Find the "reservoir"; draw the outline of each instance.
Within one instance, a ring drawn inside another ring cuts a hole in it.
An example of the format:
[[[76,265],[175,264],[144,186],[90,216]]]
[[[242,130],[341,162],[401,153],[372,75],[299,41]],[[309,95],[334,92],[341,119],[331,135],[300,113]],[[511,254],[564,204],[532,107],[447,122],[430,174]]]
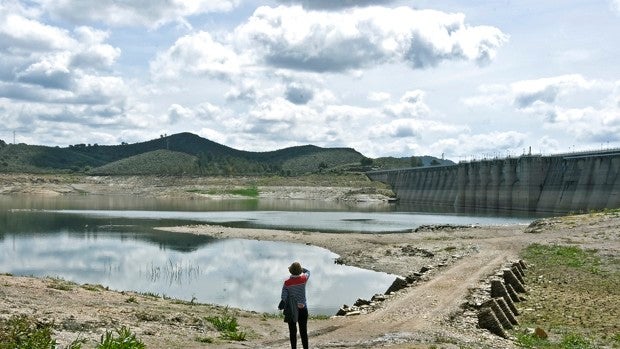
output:
[[[409,231],[422,224],[474,224],[478,225],[527,224],[534,218],[502,215],[479,215],[448,213],[425,213],[396,208],[388,205],[368,206],[320,202],[241,200],[197,200],[157,199],[115,196],[0,196],[0,273],[42,277],[56,277],[80,283],[100,284],[115,290],[129,290],[185,300],[228,306],[263,312],[276,312],[283,280],[288,277],[287,267],[294,260],[311,270],[311,278],[307,288],[310,311],[314,314],[333,315],[341,305],[354,303],[357,298],[369,299],[374,293],[384,293],[396,276],[333,263],[337,255],[320,247],[298,244],[238,239],[214,239],[210,237],[159,231],[153,228],[194,224],[214,224],[239,227],[338,232],[387,233]]]

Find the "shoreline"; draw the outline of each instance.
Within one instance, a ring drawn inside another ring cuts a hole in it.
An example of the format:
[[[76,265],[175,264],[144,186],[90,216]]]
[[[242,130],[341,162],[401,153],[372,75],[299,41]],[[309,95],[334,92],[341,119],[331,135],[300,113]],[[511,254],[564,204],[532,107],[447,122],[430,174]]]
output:
[[[491,278],[508,263],[519,259],[525,248],[531,244],[575,246],[596,251],[603,258],[616,258],[620,253],[620,215],[617,211],[538,219],[530,225],[474,226],[424,226],[409,232],[384,234],[364,233],[327,233],[265,229],[230,228],[213,225],[190,225],[179,227],[157,228],[162,233],[171,232],[208,235],[217,238],[233,238],[290,242],[318,246],[336,253],[343,264],[405,277],[427,269],[416,283],[395,293],[369,311],[358,315],[311,319],[309,325],[310,344],[315,348],[367,348],[382,347],[397,348],[517,348],[512,340],[500,338],[478,327],[470,305],[480,302]],[[106,330],[127,326],[151,348],[288,348],[288,329],[279,316],[212,305],[163,298],[127,291],[112,291],[98,285],[80,285],[56,279],[0,275],[0,320],[23,314],[43,324],[53,324],[54,336],[63,347],[79,336],[88,340],[84,348],[91,348]],[[64,182],[57,176],[44,177],[42,181],[36,179],[42,176],[24,175],[16,182],[14,176],[0,176],[0,194],[86,195],[129,194],[144,198],[165,197],[223,200],[231,196],[187,192],[196,188],[195,179],[174,185],[174,179],[108,178],[99,182],[69,179]],[[295,186],[295,190],[276,188],[264,196],[272,198],[291,198],[291,192],[305,200],[322,197],[331,200],[365,200],[367,194],[360,194],[359,187],[315,187]],[[241,331],[247,333],[246,341],[238,342],[220,338],[220,334],[205,318],[228,315],[237,317]],[[244,186],[253,181],[226,182],[201,182],[200,189]]]
[[[430,226],[415,232],[384,234],[347,234],[235,228],[201,225],[159,228],[163,235],[168,231],[207,235],[217,238],[236,238],[290,242],[320,246],[340,255],[344,264],[404,276],[423,267],[431,267],[415,285],[395,293],[370,312],[352,316],[311,319],[309,325],[311,342],[315,348],[352,347],[429,348],[431,343],[454,342],[466,346],[476,342],[483,348],[515,348],[514,343],[476,327],[475,315],[463,307],[481,290],[485,289],[488,279],[506,264],[519,258],[521,249],[532,243],[554,244],[568,242],[586,248],[598,248],[602,254],[613,255],[620,251],[620,215],[590,214],[577,216],[557,217],[537,221],[529,227],[522,226],[462,227]],[[77,285],[60,280],[0,275],[0,317],[24,313],[44,323],[54,323],[59,344],[68,343],[79,334],[95,342],[105,330],[121,325],[129,326],[151,348],[202,348],[197,338],[215,338],[207,347],[228,348],[287,348],[287,329],[280,318],[267,314],[206,304],[160,298],[127,291],[111,291],[96,285]],[[218,333],[204,321],[206,317],[229,312],[237,317],[242,330],[249,334],[243,343],[218,339]]]

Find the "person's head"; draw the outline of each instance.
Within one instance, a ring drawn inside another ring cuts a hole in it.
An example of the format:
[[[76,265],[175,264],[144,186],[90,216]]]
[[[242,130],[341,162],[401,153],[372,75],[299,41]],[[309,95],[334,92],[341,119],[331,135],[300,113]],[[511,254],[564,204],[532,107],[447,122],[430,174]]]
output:
[[[300,263],[298,262],[294,262],[288,268],[291,275],[302,275],[300,274],[304,271],[303,270]]]

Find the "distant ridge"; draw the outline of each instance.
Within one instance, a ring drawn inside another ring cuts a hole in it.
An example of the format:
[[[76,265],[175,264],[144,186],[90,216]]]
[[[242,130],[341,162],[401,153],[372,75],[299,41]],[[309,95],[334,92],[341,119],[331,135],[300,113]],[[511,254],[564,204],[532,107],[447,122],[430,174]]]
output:
[[[371,169],[372,161],[352,148],[324,148],[312,145],[295,146],[273,151],[261,152],[252,152],[235,149],[188,132],[184,132],[147,141],[131,144],[123,143],[119,145],[77,144],[67,147],[54,147],[20,144],[7,144],[0,140],[0,172],[56,173],[61,172],[76,172],[100,175],[182,175],[261,175],[265,174],[294,175],[309,173],[336,171],[363,171]],[[383,159],[397,159],[390,161],[377,161],[373,169],[381,168],[410,167],[411,158],[379,158]]]

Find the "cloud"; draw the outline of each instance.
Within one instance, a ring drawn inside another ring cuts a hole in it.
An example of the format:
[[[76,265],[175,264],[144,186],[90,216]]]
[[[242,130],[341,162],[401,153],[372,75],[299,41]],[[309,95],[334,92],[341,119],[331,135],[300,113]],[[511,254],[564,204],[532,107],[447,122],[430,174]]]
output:
[[[177,40],[174,45],[165,51],[158,54],[155,60],[151,62],[150,67],[151,73],[155,78],[174,79],[181,75],[197,75],[226,80],[230,80],[241,71],[241,59],[230,47],[214,40],[210,33],[201,31],[194,34],[184,36]]]
[[[620,115],[620,82],[588,79],[579,74],[573,74],[530,80],[523,80],[504,85],[493,85],[480,88],[480,95],[464,99],[463,103],[469,107],[482,108],[489,106],[499,109],[503,109],[506,113],[515,112],[540,119],[544,128],[548,130],[552,130],[578,141],[595,145],[603,142],[620,140]],[[539,145],[544,148],[548,147],[552,142]]]
[[[514,97],[514,103],[517,108],[526,108],[531,106],[537,102],[548,104],[555,102],[558,96],[567,94],[578,89],[582,90],[591,88],[593,82],[588,81],[578,74],[572,75],[565,75],[549,78],[545,78],[533,80],[527,80],[516,82],[511,85],[511,90]]]
[[[503,157],[507,155],[517,155],[515,154],[506,154],[514,149],[523,147],[527,138],[526,134],[515,131],[509,131],[503,132],[495,131],[495,132],[475,134],[462,134],[453,138],[445,138],[431,144],[429,148],[441,150],[442,153],[450,154],[451,156],[464,157],[462,160],[470,160],[466,157],[473,156],[493,158],[491,157]]]
[[[307,104],[314,96],[314,91],[307,87],[300,84],[292,84],[287,87],[285,95],[287,100],[292,103],[300,105]]]
[[[343,72],[387,63],[404,62],[416,70],[435,66],[444,61],[470,60],[482,64],[488,63],[495,55],[496,50],[507,41],[508,36],[496,28],[487,26],[471,26],[464,24],[465,15],[428,10],[415,10],[407,7],[391,8],[377,7],[357,8],[342,12],[323,12],[307,11],[300,7],[259,7],[247,22],[236,28],[234,35],[238,51],[251,52],[259,60],[273,67],[304,71],[323,72]]]
[[[361,7],[379,5],[386,5],[395,2],[395,0],[278,0],[279,3],[286,4],[299,4],[308,9],[316,9],[335,10],[352,7]]]
[[[28,56],[33,52],[41,52],[66,49],[73,47],[76,43],[74,39],[70,37],[69,32],[63,29],[44,24],[32,19],[27,18],[18,14],[8,13],[0,8],[0,40],[3,44],[0,47],[0,52],[13,55]]]
[[[370,92],[367,97],[369,99],[368,100],[376,102],[384,102],[388,101],[391,97],[391,95],[389,93],[385,92]]]
[[[177,0],[169,1],[152,1],[148,0],[126,1],[104,0],[93,1],[71,0],[35,0],[43,10],[55,17],[75,23],[86,23],[97,22],[112,26],[143,26],[151,28],[156,28],[171,22],[181,23],[189,27],[186,17],[215,12],[227,12],[239,6],[240,0],[206,0],[184,1]]]
[[[610,4],[613,11],[620,15],[620,0],[610,0]]]

